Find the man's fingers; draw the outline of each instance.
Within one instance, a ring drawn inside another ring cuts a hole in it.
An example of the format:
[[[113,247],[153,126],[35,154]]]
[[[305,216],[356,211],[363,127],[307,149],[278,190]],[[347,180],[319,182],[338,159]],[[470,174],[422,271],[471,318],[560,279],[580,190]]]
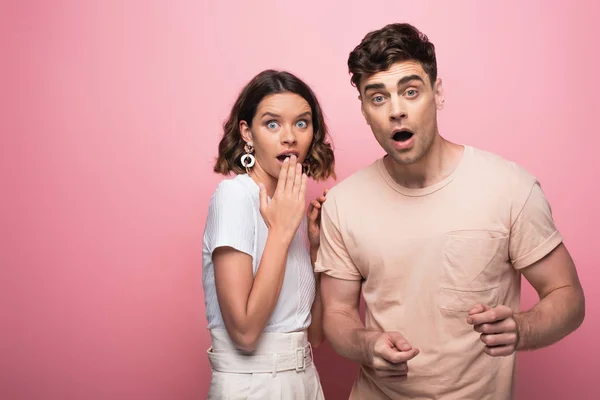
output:
[[[378,358],[374,366],[374,372],[379,378],[388,380],[396,382],[401,382],[406,380],[409,368],[406,362],[396,363],[398,364],[391,363],[383,359]]]
[[[419,349],[412,348],[407,351],[400,351],[397,349],[388,348],[382,352],[381,357],[387,361],[394,364],[405,362],[415,357],[419,353]]]
[[[494,334],[499,333],[512,332],[516,331],[517,327],[516,328],[516,323],[513,318],[508,318],[501,321],[493,323],[486,323],[474,326],[474,330],[477,332],[487,334]]]
[[[514,331],[510,333],[492,334],[481,334],[481,341],[488,346],[493,347],[495,346],[512,345],[516,344],[517,339],[517,335]]]
[[[482,304],[477,304],[469,311],[468,315],[472,315],[481,313],[490,309],[491,308],[487,306]]]
[[[402,351],[396,358],[402,361],[407,361],[415,357],[420,353],[419,349],[415,348],[411,348],[410,350],[406,351]]]
[[[515,349],[514,345],[506,345],[504,346],[497,346],[491,347],[487,346],[484,348],[484,352],[489,355],[494,357],[507,356],[508,356],[514,353]]]
[[[505,306],[499,306],[480,313],[471,315],[467,318],[467,323],[474,325],[478,325],[486,323],[491,323],[505,319],[512,315],[512,310]]]
[[[402,338],[397,338],[394,342],[394,346],[399,350],[404,352],[412,349],[412,347],[407,341]]]
[[[408,372],[408,366],[406,362],[393,363],[388,361],[383,358],[376,358],[373,367],[377,371],[381,371],[382,373],[393,374],[400,374]]]

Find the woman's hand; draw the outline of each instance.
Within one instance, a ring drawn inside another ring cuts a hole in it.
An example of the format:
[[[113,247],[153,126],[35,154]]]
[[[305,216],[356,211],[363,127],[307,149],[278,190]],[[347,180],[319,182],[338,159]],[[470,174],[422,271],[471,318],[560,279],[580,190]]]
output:
[[[263,184],[259,184],[260,190],[260,212],[270,232],[277,235],[282,235],[282,237],[291,242],[299,226],[304,213],[306,196],[307,175],[302,173],[302,165],[298,163],[295,154],[290,157],[285,159],[281,168],[276,189],[273,198],[268,203],[266,189]]]
[[[307,229],[308,233],[308,237],[310,245],[311,259],[314,263],[316,260],[316,254],[320,245],[320,233],[321,211],[322,205],[326,200],[326,195],[329,189],[325,189],[322,195],[311,201],[307,213],[307,217],[308,225]]]

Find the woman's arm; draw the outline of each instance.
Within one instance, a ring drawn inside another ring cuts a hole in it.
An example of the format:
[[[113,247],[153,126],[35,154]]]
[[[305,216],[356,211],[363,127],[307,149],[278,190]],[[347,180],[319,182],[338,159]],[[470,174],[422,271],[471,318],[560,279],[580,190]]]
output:
[[[253,276],[251,256],[226,245],[213,250],[213,259],[217,297],[225,326],[230,337],[237,347],[246,351],[253,351],[278,301],[285,273],[288,249],[299,226],[304,212],[307,176],[302,173],[301,164],[297,164],[295,157],[285,160],[280,172],[278,183],[273,197],[269,203],[264,185],[260,184],[260,211],[269,231],[266,243],[256,276]]]
[[[320,291],[320,273],[315,273],[315,283],[316,287],[315,298],[311,310],[311,324],[308,329],[308,339],[312,346],[315,348],[322,344],[325,338],[324,334],[323,323],[323,312],[321,296]]]
[[[253,276],[251,256],[230,247],[220,247],[213,254],[216,290],[219,304],[224,323],[230,337],[239,349],[246,351],[253,351],[277,303],[282,286],[288,250],[291,241],[282,234],[272,230],[268,236],[266,244],[256,277]]]

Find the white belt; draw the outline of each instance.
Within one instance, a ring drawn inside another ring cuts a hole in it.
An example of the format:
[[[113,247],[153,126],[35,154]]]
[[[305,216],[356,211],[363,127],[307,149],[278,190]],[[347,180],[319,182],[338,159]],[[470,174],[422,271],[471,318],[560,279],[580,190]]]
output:
[[[213,369],[220,372],[237,373],[273,373],[294,370],[298,372],[303,371],[312,364],[313,359],[311,345],[309,343],[303,347],[299,347],[292,351],[275,353],[247,354],[239,352],[215,352],[212,347],[207,350],[209,360]]]

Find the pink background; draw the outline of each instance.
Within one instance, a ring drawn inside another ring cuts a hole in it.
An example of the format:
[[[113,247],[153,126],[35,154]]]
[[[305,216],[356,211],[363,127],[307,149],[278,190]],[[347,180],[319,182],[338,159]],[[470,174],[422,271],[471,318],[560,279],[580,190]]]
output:
[[[343,178],[382,154],[361,116],[355,89],[350,86],[346,66],[347,54],[368,31],[399,20],[411,22],[428,34],[437,47],[439,69],[446,91],[446,108],[440,115],[441,133],[450,139],[492,151],[519,162],[540,178],[576,263],[587,295],[587,317],[581,329],[560,344],[539,351],[520,355],[518,389],[521,399],[598,399],[600,277],[597,227],[600,223],[598,176],[598,70],[599,5],[593,1],[567,2],[553,6],[545,1],[464,2],[360,1],[245,2],[237,1],[5,1],[0,2],[0,174],[2,193],[0,204],[0,399],[201,399],[207,394],[209,366],[204,352],[209,345],[201,289],[201,241],[209,198],[220,178],[211,172],[221,125],[238,91],[252,75],[268,67],[288,69],[308,81],[321,99],[335,142],[338,175]],[[345,399],[357,368],[338,357],[326,345],[315,352],[327,399]],[[536,300],[531,288],[524,287],[524,305],[529,306]],[[326,185],[311,185],[311,197]]]

